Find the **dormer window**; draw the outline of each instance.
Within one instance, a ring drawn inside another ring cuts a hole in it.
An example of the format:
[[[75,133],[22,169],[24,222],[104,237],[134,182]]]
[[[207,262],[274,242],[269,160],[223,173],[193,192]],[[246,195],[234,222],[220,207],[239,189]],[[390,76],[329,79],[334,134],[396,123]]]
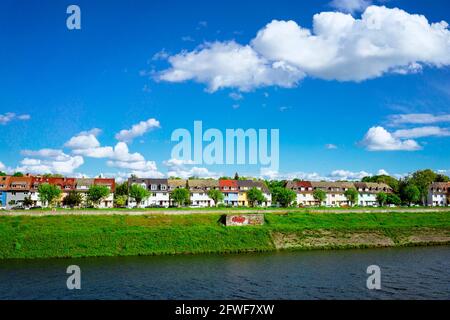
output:
[[[153,184],[151,186],[151,190],[153,191],[157,190],[157,185]]]
[[[165,190],[168,188],[166,187],[168,186],[164,185],[159,186],[161,187],[161,190]]]

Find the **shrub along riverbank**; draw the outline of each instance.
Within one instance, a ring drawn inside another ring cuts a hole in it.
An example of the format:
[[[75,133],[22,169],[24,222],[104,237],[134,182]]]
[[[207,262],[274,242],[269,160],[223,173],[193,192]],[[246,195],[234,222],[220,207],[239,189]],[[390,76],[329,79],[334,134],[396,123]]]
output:
[[[262,226],[240,227],[226,227],[219,224],[221,214],[164,215],[149,215],[131,216],[125,215],[97,216],[58,215],[37,217],[29,216],[0,216],[0,258],[34,258],[138,255],[168,254],[248,252],[284,249],[319,249],[444,244],[450,244],[450,211],[431,213],[344,213],[340,214],[324,213],[308,213],[294,212],[285,214],[265,213],[266,223]]]

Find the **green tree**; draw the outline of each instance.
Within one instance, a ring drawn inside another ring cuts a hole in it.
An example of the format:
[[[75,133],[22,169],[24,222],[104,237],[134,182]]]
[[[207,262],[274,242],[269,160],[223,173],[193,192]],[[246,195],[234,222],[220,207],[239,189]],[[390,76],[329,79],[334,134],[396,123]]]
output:
[[[7,174],[5,172],[1,171],[0,172],[0,176],[6,176]]]
[[[71,190],[63,199],[62,204],[65,206],[71,207],[72,208],[80,206],[83,201],[83,197],[82,197],[81,193]]]
[[[177,188],[171,192],[170,197],[175,204],[179,207],[184,205],[189,204],[190,200],[190,193],[188,189],[184,188]]]
[[[23,206],[26,207],[31,207],[34,203],[31,198],[32,197],[27,197],[25,198],[24,198],[23,202]]]
[[[358,198],[359,194],[357,190],[353,188],[348,188],[344,193],[345,196],[350,203],[351,206],[358,203]]]
[[[414,172],[411,176],[407,178],[407,183],[415,185],[418,189],[420,193],[419,197],[421,197],[418,199],[422,202],[422,206],[426,204],[426,199],[428,194],[429,186],[430,186],[432,182],[436,181],[437,177],[437,174],[433,171],[429,169],[424,169],[426,170],[421,170]]]
[[[323,202],[324,202],[326,198],[326,192],[320,189],[317,189],[313,191],[313,196],[315,200],[319,203],[319,206],[321,206]]]
[[[125,195],[115,195],[114,200],[114,206],[118,208],[122,208],[126,206],[127,201],[128,197]]]
[[[412,184],[410,184],[406,186],[404,190],[404,194],[406,202],[410,205],[417,202],[421,199],[421,194],[419,189],[416,185]]]
[[[236,171],[234,178],[234,180],[239,180],[239,176],[237,172]]]
[[[433,181],[438,182],[449,182],[450,180],[450,178],[447,176],[443,174],[437,174],[435,180]]]
[[[224,199],[224,196],[222,192],[220,190],[214,189],[212,189],[208,191],[208,197],[212,199],[214,202],[216,207],[220,201],[221,203]]]
[[[107,186],[101,185],[91,185],[88,190],[87,195],[87,200],[93,203],[95,205],[93,206],[98,206],[103,199],[109,196],[110,192],[109,188]]]
[[[150,196],[150,192],[144,187],[140,185],[136,184],[133,184],[129,189],[129,197],[134,199],[136,202],[137,207],[139,207],[142,201],[146,199]]]
[[[59,198],[61,194],[61,189],[56,186],[57,185],[52,185],[47,183],[43,183],[38,186],[39,199],[40,199],[44,207],[45,206],[52,206],[53,202]]]
[[[253,207],[257,204],[259,204],[265,201],[266,201],[266,199],[263,194],[262,191],[255,187],[254,187],[247,191],[247,200],[248,200],[251,207]]]
[[[124,196],[122,195],[128,196],[129,192],[128,188],[128,184],[127,182],[123,182],[116,185],[115,191],[115,195],[120,196]]]
[[[380,206],[384,206],[386,203],[388,199],[388,197],[386,193],[382,192],[378,193],[376,197],[377,201],[378,202]]]
[[[296,193],[293,191],[280,186],[276,186],[272,188],[272,200],[274,203],[278,203],[283,207],[288,207],[296,198]]]
[[[15,172],[13,175],[13,177],[22,177],[25,175],[21,172]]]
[[[397,206],[401,204],[401,200],[399,196],[393,193],[389,193],[388,195],[387,193],[387,201],[386,199],[387,204],[395,205]]]
[[[266,180],[265,183],[271,192],[272,194],[276,187],[279,187],[284,188],[286,184],[286,181],[284,180],[269,180],[271,181]],[[275,202],[277,201],[272,201]]]

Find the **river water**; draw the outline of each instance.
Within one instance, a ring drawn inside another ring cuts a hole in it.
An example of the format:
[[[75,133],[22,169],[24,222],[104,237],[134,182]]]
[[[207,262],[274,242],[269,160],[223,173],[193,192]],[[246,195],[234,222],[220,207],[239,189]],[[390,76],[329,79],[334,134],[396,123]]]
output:
[[[65,259],[13,260],[0,260],[0,299],[450,299],[450,247],[446,246],[426,247],[352,250],[276,252],[256,254],[163,256]],[[70,265],[78,265],[81,270],[81,290],[68,290],[66,284],[67,276],[66,269]],[[368,290],[366,286],[368,265],[378,265],[381,270],[381,290]]]

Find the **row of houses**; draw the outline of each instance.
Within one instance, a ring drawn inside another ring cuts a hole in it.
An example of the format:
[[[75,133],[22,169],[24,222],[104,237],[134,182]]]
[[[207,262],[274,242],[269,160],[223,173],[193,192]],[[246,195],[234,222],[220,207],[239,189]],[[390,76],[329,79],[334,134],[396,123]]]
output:
[[[128,179],[128,185],[138,184],[145,188],[150,192],[150,196],[139,205],[145,207],[151,207],[155,206],[162,207],[168,207],[173,205],[170,198],[170,193],[177,188],[186,188],[190,194],[190,205],[196,207],[208,207],[217,205],[208,195],[209,190],[220,190],[224,196],[223,204],[227,206],[249,206],[249,202],[247,196],[247,191],[253,188],[260,189],[266,200],[260,205],[265,206],[271,206],[272,202],[271,194],[265,183],[261,181],[247,180],[224,180],[202,179],[192,179],[188,180],[178,179],[155,179],[135,178]],[[137,203],[131,198],[128,203],[128,207],[136,207]]]
[[[69,192],[74,191],[79,192],[85,200],[87,192],[92,185],[103,185],[109,188],[110,192],[109,196],[103,199],[99,205],[100,207],[105,208],[113,207],[114,194],[115,190],[115,179],[111,178],[84,178],[48,177],[27,175],[22,177],[6,176],[0,176],[0,207],[8,209],[21,206],[26,198],[31,199],[33,207],[41,206],[42,204],[39,198],[38,188],[40,184],[46,183],[58,186],[62,192],[59,201],[62,201]]]
[[[286,188],[292,190],[297,193],[296,201],[299,206],[308,206],[319,205],[318,201],[314,198],[313,194],[315,190],[319,189],[324,191],[326,195],[325,200],[320,205],[336,207],[351,205],[345,195],[345,192],[350,189],[356,189],[358,192],[358,205],[363,206],[377,206],[377,194],[383,192],[387,194],[393,192],[392,188],[383,183],[347,182],[325,182],[303,181],[288,181],[286,184]]]
[[[190,205],[194,207],[206,207],[215,206],[214,200],[208,196],[208,191],[213,189],[220,190],[224,196],[223,204],[227,206],[249,206],[247,192],[253,188],[258,188],[263,194],[266,200],[259,205],[272,206],[272,196],[269,189],[263,181],[249,180],[235,180],[191,179],[187,180],[179,179],[157,179],[130,177],[128,181],[128,186],[135,184],[141,185],[149,191],[150,196],[140,203],[140,207],[168,207],[173,205],[169,193],[178,188],[185,188],[189,190],[190,196]],[[99,206],[103,208],[112,208],[114,204],[115,180],[111,178],[88,178],[48,177],[27,175],[22,177],[6,176],[0,176],[0,207],[8,209],[22,206],[26,197],[32,200],[32,206],[41,206],[38,191],[39,184],[47,183],[58,186],[62,190],[60,201],[72,191],[80,192],[86,199],[86,194],[91,185],[103,185],[108,187],[110,191],[109,196],[103,199]],[[320,205],[332,207],[337,207],[351,205],[345,195],[346,190],[353,189],[358,190],[358,206],[378,206],[377,195],[382,192],[388,194],[393,192],[391,187],[383,183],[357,182],[326,182],[304,181],[287,181],[285,187],[296,193],[296,203],[300,206],[315,206],[319,204],[312,194],[318,189],[325,191],[326,197]],[[450,206],[450,182],[435,182],[430,185],[427,201],[428,206]],[[131,197],[128,201],[128,207],[136,207],[137,203]]]

